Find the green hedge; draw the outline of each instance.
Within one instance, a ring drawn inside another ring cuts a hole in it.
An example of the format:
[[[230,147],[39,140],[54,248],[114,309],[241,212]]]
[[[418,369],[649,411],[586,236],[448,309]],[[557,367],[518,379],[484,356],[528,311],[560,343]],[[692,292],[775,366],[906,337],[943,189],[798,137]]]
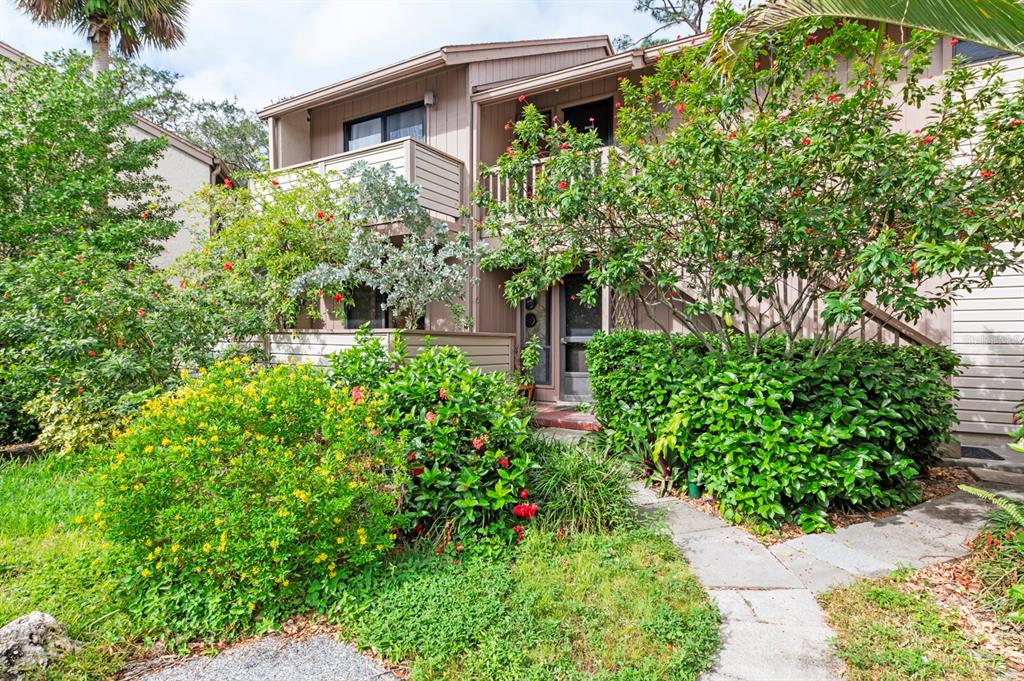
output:
[[[707,352],[699,338],[637,332],[619,332],[596,336],[587,349],[597,416],[611,430],[605,439],[617,450],[641,449],[649,474],[666,486],[682,485],[688,473],[714,495],[726,517],[774,526],[790,520],[807,529],[827,529],[826,512],[838,506],[881,508],[916,501],[920,494],[912,482],[947,437],[955,417],[952,402],[955,392],[948,381],[959,363],[955,355],[943,347],[898,347],[848,340],[820,359],[813,355],[810,341],[803,341],[787,354],[783,338],[769,338],[754,357],[740,339],[729,352]]]

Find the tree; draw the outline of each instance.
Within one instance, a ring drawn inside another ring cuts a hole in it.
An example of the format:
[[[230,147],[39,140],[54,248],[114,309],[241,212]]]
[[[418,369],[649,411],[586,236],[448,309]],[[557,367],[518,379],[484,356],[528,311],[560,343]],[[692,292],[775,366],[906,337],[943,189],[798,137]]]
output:
[[[773,33],[758,36],[739,53],[733,77],[725,82],[708,59],[710,43],[660,58],[654,73],[637,84],[622,82],[625,104],[618,112],[617,147],[606,151],[594,132],[578,132],[563,124],[549,128],[534,107],[527,106],[510,149],[492,170],[514,188],[507,203],[479,194],[477,199],[487,212],[483,227],[501,235],[501,246],[487,257],[484,265],[517,270],[504,289],[510,301],[525,298],[581,268],[592,286],[582,296],[594,303],[600,286],[670,312],[685,329],[699,334],[710,347],[726,347],[739,331],[754,352],[768,333],[784,333],[792,345],[814,321],[818,352],[825,353],[876,305],[901,321],[950,304],[960,290],[984,286],[1019,256],[1024,224],[1024,92],[1003,86],[996,66],[980,70],[954,66],[939,79],[923,78],[936,37],[919,32],[905,45],[883,39],[862,24],[800,21]],[[930,111],[925,123],[912,132],[899,129],[907,109],[915,105]],[[740,18],[720,8],[711,19],[711,31],[717,38]],[[541,177],[531,185],[531,165],[543,162]],[[542,160],[541,149],[556,150]]]
[[[205,188],[195,199],[195,207],[214,221],[213,233],[181,258],[176,267],[184,287],[208,292],[217,302],[224,328],[231,339],[241,341],[294,325],[301,313],[317,319],[323,305],[342,317],[356,286],[369,286],[384,294],[389,309],[400,322],[411,328],[426,312],[428,303],[438,301],[457,309],[473,254],[466,234],[452,235],[440,225],[435,225],[417,199],[418,191],[389,167],[371,168],[359,163],[343,173],[296,172],[285,175],[257,174],[245,178],[247,186],[220,186]]]
[[[114,69],[88,79],[88,62],[80,58],[59,69],[49,65],[25,65],[11,72],[0,94],[0,380],[6,436],[27,433],[19,407],[35,399],[37,413],[46,413],[46,425],[60,431],[71,423],[91,438],[106,431],[122,396],[163,384],[183,367],[194,366],[211,352],[219,330],[211,324],[202,300],[169,287],[164,275],[148,263],[161,250],[161,241],[179,231],[161,179],[151,173],[167,141],[162,139],[135,140],[127,133],[136,111],[115,96],[120,76]],[[52,435],[67,445],[66,430]]]
[[[87,37],[93,50],[92,71],[94,76],[109,68],[111,38],[118,39],[117,52],[126,57],[135,56],[144,45],[167,49],[174,48],[183,42],[188,0],[16,0],[18,6],[39,24],[70,26]]]
[[[115,56],[111,59],[118,77],[117,97],[136,108],[137,112],[149,120],[182,136],[221,159],[232,173],[258,172],[266,169],[269,151],[265,124],[251,111],[244,109],[234,100],[215,101],[191,98],[177,87],[182,75]],[[59,66],[70,60],[79,60],[82,52],[70,50],[53,53],[49,59]]]
[[[665,42],[666,38],[657,38],[657,34],[675,28],[683,28],[689,36],[703,33],[706,27],[706,19],[712,8],[723,0],[635,0],[634,12],[650,15],[657,22],[658,27],[646,35],[636,40],[627,34],[617,37],[614,42],[616,49],[623,50],[650,47]],[[754,0],[744,0],[732,4],[744,6],[748,9],[754,4]]]
[[[716,51],[716,58],[729,65],[747,43],[759,34],[777,29],[794,20],[817,17],[844,17],[924,29],[966,40],[1008,52],[1024,54],[1024,2],[1017,0],[906,0],[900,2],[883,0],[771,0],[750,11],[743,20],[724,35]]]

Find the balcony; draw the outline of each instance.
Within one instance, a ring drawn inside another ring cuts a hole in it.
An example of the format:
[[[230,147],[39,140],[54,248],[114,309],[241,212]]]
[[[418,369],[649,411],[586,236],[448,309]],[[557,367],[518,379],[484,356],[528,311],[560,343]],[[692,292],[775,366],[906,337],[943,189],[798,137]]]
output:
[[[282,187],[287,187],[294,178],[288,171],[311,170],[324,174],[330,171],[341,172],[359,162],[375,167],[389,164],[396,173],[411,183],[420,186],[419,202],[428,210],[449,218],[455,219],[459,217],[459,209],[463,202],[462,195],[463,163],[457,159],[410,137],[406,137],[353,151],[334,155],[286,167],[282,169],[277,177]]]
[[[485,174],[479,180],[482,189],[490,198],[500,203],[508,203],[511,198],[526,198],[531,196],[543,173],[547,159],[540,159],[532,164],[524,183],[520,184],[514,184],[507,178],[500,177],[496,174]],[[592,170],[595,175],[599,175],[607,164],[612,146],[605,146],[600,149],[600,156],[594,159]]]

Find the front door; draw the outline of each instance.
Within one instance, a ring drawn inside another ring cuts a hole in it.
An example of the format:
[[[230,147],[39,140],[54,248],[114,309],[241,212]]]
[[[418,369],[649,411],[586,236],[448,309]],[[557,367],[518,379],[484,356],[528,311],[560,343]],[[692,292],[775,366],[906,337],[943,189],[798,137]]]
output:
[[[585,352],[586,344],[596,332],[602,329],[602,310],[600,297],[596,307],[588,307],[579,300],[580,291],[584,289],[587,283],[584,275],[574,274],[566,276],[561,287],[560,344],[561,349],[560,376],[560,400],[575,402],[589,401],[591,396],[589,376]]]

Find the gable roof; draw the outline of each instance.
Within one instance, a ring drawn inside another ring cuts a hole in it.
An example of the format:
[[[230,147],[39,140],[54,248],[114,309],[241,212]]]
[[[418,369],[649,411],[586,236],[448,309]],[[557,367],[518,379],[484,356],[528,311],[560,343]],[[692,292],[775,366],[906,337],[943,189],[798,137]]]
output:
[[[135,126],[145,133],[155,137],[167,137],[170,146],[204,163],[214,169],[223,164],[215,155],[196,145],[178,134],[171,131],[142,116],[135,114]],[[26,62],[32,65],[41,65],[40,61],[26,54],[4,42],[0,40],[0,58],[5,58],[14,62]]]
[[[489,103],[526,95],[608,76],[625,73],[654,64],[662,56],[675,53],[689,47],[700,45],[709,38],[707,33],[671,41],[651,47],[612,54],[603,58],[568,67],[547,73],[496,83],[487,84],[475,90],[472,96],[474,102]]]
[[[603,48],[608,55],[614,53],[607,35],[467,44],[445,46],[378,69],[276,102],[256,112],[263,119],[298,110],[307,109],[339,98],[379,87],[401,79],[422,75],[448,66],[513,57],[592,48]]]

